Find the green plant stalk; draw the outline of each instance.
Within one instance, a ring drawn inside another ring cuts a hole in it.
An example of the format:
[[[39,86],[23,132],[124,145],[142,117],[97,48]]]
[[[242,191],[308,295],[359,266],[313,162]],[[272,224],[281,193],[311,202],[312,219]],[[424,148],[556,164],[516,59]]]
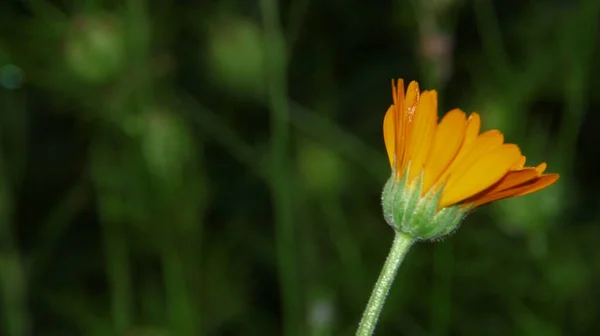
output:
[[[566,71],[567,77],[565,81],[564,99],[567,104],[559,131],[559,149],[562,160],[562,174],[566,176],[571,168],[567,163],[574,162],[575,148],[579,134],[586,112],[586,104],[591,89],[585,85],[589,84],[590,70],[594,58],[595,42],[598,37],[597,28],[599,24],[598,15],[600,11],[600,4],[592,0],[582,2],[579,9],[581,14],[573,17],[569,30],[562,38],[563,42],[561,50],[566,61]],[[577,39],[572,38],[574,34],[579,35]]]
[[[353,289],[363,284],[364,274],[363,260],[355,240],[347,226],[344,212],[338,198],[329,196],[320,202],[328,224],[327,227],[329,232],[330,238],[334,245],[339,255],[339,259],[344,268],[348,270],[348,274],[353,280]]]
[[[512,72],[512,68],[506,51],[503,42],[501,31],[499,27],[498,18],[494,11],[491,0],[483,0],[479,1],[473,1],[474,10],[477,29],[481,33],[483,44],[483,51],[486,56],[494,68],[497,78],[511,78]]]
[[[432,334],[441,336],[449,334],[449,324],[451,312],[450,301],[452,287],[453,255],[453,244],[451,239],[444,242],[436,244],[434,248],[434,280],[432,292],[430,313],[432,328]]]
[[[65,196],[44,220],[38,233],[36,239],[36,243],[32,244],[36,248],[30,253],[31,265],[29,268],[29,277],[34,278],[43,273],[50,265],[50,261],[54,257],[62,235],[65,233],[75,217],[89,200],[87,190],[88,188],[87,181],[81,180],[67,192]]]
[[[271,133],[272,131],[270,154],[270,184],[274,206],[276,246],[277,252],[279,278],[282,294],[284,336],[303,335],[304,321],[298,272],[292,212],[292,196],[288,164],[289,122],[290,117],[289,104],[287,97],[287,62],[285,42],[279,20],[278,0],[260,0],[260,8],[264,26],[264,48],[266,60],[266,73],[267,92],[271,116]]]
[[[131,270],[128,240],[119,223],[103,217],[104,226],[103,228],[108,277],[109,277],[113,324],[117,333],[120,334],[127,332],[130,328],[132,324],[132,301],[131,278]],[[108,211],[103,206],[100,211]]]
[[[186,279],[185,264],[180,250],[172,237],[168,237],[163,247],[162,256],[162,261],[167,303],[167,312],[175,334],[183,336],[188,336],[196,335],[196,328],[191,301],[194,299],[190,296]]]
[[[398,270],[407,253],[414,242],[413,238],[401,232],[396,232],[392,246],[378,279],[374,287],[370,298],[365,309],[356,334],[358,336],[365,336],[372,335],[375,329],[379,317],[381,313],[386,299],[390,289],[395,279]]]
[[[25,272],[20,254],[17,248],[11,220],[11,203],[8,182],[6,176],[3,172],[2,162],[3,158],[0,155],[0,294],[2,301],[4,316],[3,328],[6,335],[11,336],[21,336],[28,335],[30,331],[28,326],[29,318],[27,313]]]

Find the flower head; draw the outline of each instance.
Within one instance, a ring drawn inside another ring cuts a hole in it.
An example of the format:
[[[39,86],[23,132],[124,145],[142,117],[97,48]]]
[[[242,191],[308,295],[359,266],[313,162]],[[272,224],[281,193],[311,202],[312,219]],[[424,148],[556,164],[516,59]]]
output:
[[[435,239],[452,232],[468,212],[476,207],[501,199],[525,195],[547,187],[559,178],[559,174],[543,174],[547,163],[542,163],[535,167],[525,167],[525,158],[517,145],[504,143],[504,136],[499,130],[492,130],[480,133],[480,117],[476,112],[468,116],[459,109],[450,110],[438,124],[437,105],[437,92],[433,90],[420,92],[417,82],[411,81],[405,93],[403,80],[399,79],[397,85],[392,81],[393,101],[384,118],[383,129],[385,144],[393,174],[384,188],[383,199],[384,214],[389,225],[418,239]]]

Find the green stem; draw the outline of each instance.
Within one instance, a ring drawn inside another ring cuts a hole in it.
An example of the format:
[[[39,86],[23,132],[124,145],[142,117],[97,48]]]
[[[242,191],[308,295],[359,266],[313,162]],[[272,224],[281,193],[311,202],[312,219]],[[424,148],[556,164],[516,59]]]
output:
[[[127,332],[132,324],[132,304],[131,277],[131,268],[129,256],[129,244],[125,233],[122,229],[121,225],[122,224],[104,219],[104,240],[108,274],[110,285],[113,323],[117,333],[120,334]],[[106,209],[101,210],[106,212]]]
[[[483,51],[490,62],[495,68],[496,74],[498,78],[510,78],[512,71],[508,56],[503,43],[501,30],[500,30],[497,16],[495,14],[491,0],[477,0],[479,1],[473,1],[477,30],[478,29],[482,37],[483,47]]]
[[[29,318],[27,310],[26,276],[22,259],[19,252],[14,231],[12,225],[12,207],[7,174],[4,174],[2,162],[4,158],[0,156],[0,297],[2,301],[4,317],[4,323],[0,330],[4,329],[5,334],[11,336],[22,336],[30,334],[29,325]]]
[[[196,329],[191,301],[193,299],[189,293],[183,257],[176,243],[169,237],[165,237],[166,241],[162,252],[162,262],[167,302],[167,310],[171,324],[175,334],[183,336],[196,334],[195,329]]]
[[[452,240],[448,240],[444,242],[436,244],[434,251],[434,282],[432,292],[432,309],[430,309],[433,335],[441,336],[449,334],[450,318],[451,312],[450,299],[451,301],[452,279],[453,263]]]
[[[279,277],[282,295],[284,336],[304,335],[303,313],[300,280],[297,263],[293,219],[293,213],[292,192],[289,181],[291,180],[288,155],[289,149],[290,132],[289,127],[290,111],[287,93],[287,65],[286,44],[280,24],[278,0],[260,0],[260,6],[264,27],[264,47],[267,67],[266,72],[267,91],[271,116],[271,141],[270,156],[271,161],[270,180],[274,209],[276,243]]]
[[[133,316],[133,309],[132,274],[130,254],[129,237],[124,226],[124,216],[122,212],[115,208],[115,204],[120,204],[126,201],[115,188],[113,184],[115,172],[124,173],[119,166],[115,166],[115,162],[111,162],[113,152],[108,150],[107,141],[109,134],[104,132],[99,132],[94,138],[93,144],[90,150],[89,168],[95,192],[96,206],[102,231],[106,268],[106,273],[110,295],[112,322],[115,334],[120,335],[127,333],[132,326]],[[122,154],[118,153],[117,158]]]
[[[364,312],[356,334],[358,336],[363,336],[372,335],[375,329],[377,322],[390,289],[396,276],[398,270],[408,251],[414,242],[412,238],[402,232],[397,232],[394,239],[392,246],[378,279],[374,287],[370,298]]]
[[[363,284],[364,267],[363,260],[360,251],[354,241],[351,233],[346,225],[345,216],[338,198],[332,197],[327,197],[327,199],[321,201],[326,220],[329,224],[328,227],[330,238],[338,252],[341,263],[355,283],[359,285]]]

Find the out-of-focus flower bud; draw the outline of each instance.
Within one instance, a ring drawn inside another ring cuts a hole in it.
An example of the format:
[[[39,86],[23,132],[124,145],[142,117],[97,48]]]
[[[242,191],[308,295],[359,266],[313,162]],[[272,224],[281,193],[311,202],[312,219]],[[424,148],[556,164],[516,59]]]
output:
[[[298,164],[300,169],[300,173],[308,189],[312,192],[321,196],[333,196],[342,188],[344,181],[344,166],[339,155],[329,148],[320,144],[309,141],[302,141],[299,147],[298,158]]]
[[[237,95],[244,96],[252,96],[261,95],[264,91],[264,58],[263,41],[260,29],[255,23],[245,19],[231,17],[227,17],[217,21],[210,26],[208,40],[208,59],[210,72],[216,82]]]
[[[189,160],[191,160],[193,147],[190,133],[186,125],[180,117],[170,111],[161,109],[152,109],[140,116],[141,136],[144,155],[149,169],[152,174],[169,182],[176,185],[180,178],[184,167]]]
[[[116,76],[123,67],[125,56],[125,41],[122,28],[117,17],[106,15],[91,15],[76,18],[72,24],[69,31],[65,47],[65,55],[67,64],[76,76],[89,83],[94,84],[100,84],[110,80]]]

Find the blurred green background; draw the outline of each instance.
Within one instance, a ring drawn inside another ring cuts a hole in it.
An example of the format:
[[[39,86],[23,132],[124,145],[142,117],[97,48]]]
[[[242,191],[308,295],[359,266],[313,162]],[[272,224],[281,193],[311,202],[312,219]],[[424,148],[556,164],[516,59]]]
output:
[[[353,335],[394,235],[381,216],[380,193],[390,172],[382,138],[382,118],[391,102],[390,79],[419,80],[421,87],[440,91],[440,114],[454,107],[481,112],[485,129],[500,128],[509,142],[518,143],[532,165],[547,160],[550,171],[563,175],[556,185],[536,194],[487,206],[468,217],[459,232],[441,242],[418,244],[410,252],[389,297],[376,334],[385,335],[600,335],[600,259],[599,156],[600,67],[598,62],[600,1],[594,0],[420,0],[370,1],[348,0],[228,0],[212,1],[7,0],[0,3],[0,334],[9,336],[64,335],[190,336],[195,335]]]

